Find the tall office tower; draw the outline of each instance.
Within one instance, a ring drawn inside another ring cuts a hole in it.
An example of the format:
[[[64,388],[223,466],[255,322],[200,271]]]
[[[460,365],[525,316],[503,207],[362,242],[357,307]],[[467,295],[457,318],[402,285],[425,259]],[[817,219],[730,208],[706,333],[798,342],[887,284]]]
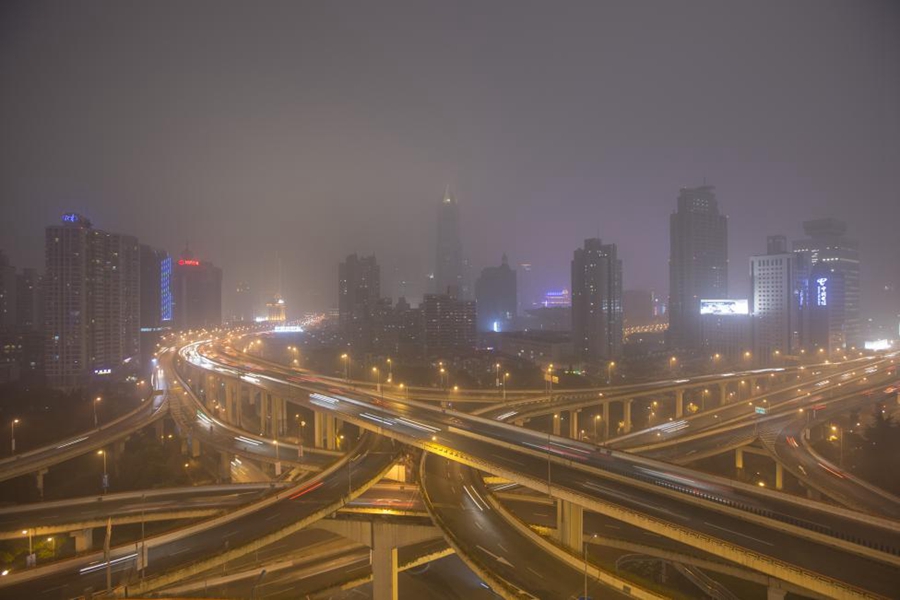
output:
[[[621,354],[623,339],[622,262],[617,257],[616,244],[603,244],[599,238],[585,239],[584,248],[575,250],[571,266],[572,310],[572,330],[573,348],[576,355],[590,366],[597,368],[601,362],[612,360]]]
[[[517,291],[518,313],[523,315],[526,310],[533,308],[536,302],[532,268],[532,263],[519,263],[517,269]]]
[[[280,294],[276,293],[266,305],[267,311],[267,319],[269,322],[280,323],[284,323],[286,320],[286,302]]]
[[[141,331],[157,330],[167,325],[172,318],[172,301],[171,280],[172,260],[166,251],[158,249],[142,244],[140,248],[140,291],[141,297],[140,316]]]
[[[424,324],[424,337],[425,355],[430,357],[463,355],[475,349],[477,339],[476,322],[476,301],[463,300],[451,293],[449,294],[426,294],[421,307]]]
[[[668,306],[669,324],[667,343],[672,349],[696,349],[701,346],[700,325],[700,300],[727,298],[727,274],[728,262],[727,239],[727,216],[720,214],[713,186],[706,185],[696,188],[682,188],[677,199],[677,211],[670,216],[670,249],[669,272],[670,285]]]
[[[140,356],[139,326],[140,316],[140,299],[139,246],[135,237],[94,230],[89,220],[79,215],[71,213],[63,216],[63,225],[47,226],[45,243],[46,271],[44,295],[46,334],[45,361],[48,385],[63,389],[74,389],[85,384],[90,376],[108,375]]]
[[[43,328],[43,319],[41,305],[41,287],[42,279],[35,268],[23,268],[17,276],[16,291],[16,324],[18,329],[35,331]]]
[[[0,250],[0,331],[14,329],[17,322],[16,304],[17,294],[17,278],[15,266],[10,265],[8,258]]]
[[[184,330],[220,327],[222,321],[222,271],[212,263],[195,258],[190,249],[186,248],[174,265],[172,279],[173,315],[173,328]]]
[[[457,201],[448,188],[437,208],[437,235],[435,281],[435,292],[439,294],[446,294],[450,288],[457,290],[457,294],[463,293],[465,286],[463,268],[462,248],[460,239],[459,222],[459,209]]]
[[[839,220],[827,218],[803,222],[804,231],[808,238],[794,242],[793,249],[797,257],[797,285],[801,315],[801,344],[809,350],[822,349],[830,351],[861,343],[859,264],[858,242],[845,237],[847,224]]]
[[[782,355],[794,354],[799,336],[798,325],[798,306],[795,300],[796,265],[797,258],[794,254],[787,251],[787,243],[785,235],[768,236],[767,243],[767,254],[751,256],[750,261],[751,295],[749,308],[753,323],[753,352],[756,360],[764,364]]]
[[[253,310],[253,302],[250,285],[246,282],[239,282],[235,291],[235,309],[232,316],[233,321],[246,323],[254,321],[255,316]]]
[[[509,322],[517,315],[517,296],[516,271],[509,267],[507,256],[503,254],[500,266],[484,268],[475,284],[475,296],[477,305],[478,325],[478,330],[483,332],[494,331],[507,331]]]
[[[373,320],[380,297],[380,268],[374,255],[361,258],[355,253],[347,256],[346,260],[339,264],[338,275],[339,279],[338,302],[340,331],[345,343],[349,344],[355,352],[365,352],[371,349],[373,334]]]

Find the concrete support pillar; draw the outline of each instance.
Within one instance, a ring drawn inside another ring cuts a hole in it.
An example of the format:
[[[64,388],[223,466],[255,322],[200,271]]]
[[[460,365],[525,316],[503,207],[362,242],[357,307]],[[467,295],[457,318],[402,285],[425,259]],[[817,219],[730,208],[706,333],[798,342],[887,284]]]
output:
[[[286,434],[287,420],[287,401],[282,397],[276,397],[273,407],[273,415],[274,419],[273,424],[273,433],[282,438]]]
[[[164,438],[165,432],[164,419],[160,419],[154,422],[154,432],[157,440]]]
[[[93,529],[87,528],[82,530],[73,532],[70,535],[75,539],[75,547],[76,553],[82,553],[90,551],[92,548]]]
[[[563,415],[562,413],[552,415],[552,431],[553,435],[558,436],[561,434],[561,422]]]
[[[398,548],[390,547],[383,543],[379,544],[378,538],[376,537],[372,560],[373,584],[373,600],[399,600],[398,575],[399,571]]]
[[[728,382],[719,382],[718,386],[719,390],[719,404],[722,405],[726,404],[728,401],[727,393],[728,394]]]
[[[269,416],[268,414],[269,394],[264,392],[260,394],[259,415],[260,421],[259,428],[260,434],[264,437],[268,435],[268,426]]]
[[[43,499],[44,493],[44,476],[48,471],[48,469],[43,469],[38,471],[35,475],[36,479],[36,485],[39,492],[40,498]]]
[[[623,433],[627,434],[631,431],[632,427],[632,407],[633,399],[628,399],[623,401]]]
[[[609,409],[610,403],[607,401],[602,404],[602,411],[603,433],[603,439],[605,440],[609,439],[610,426]]]
[[[225,396],[225,421],[230,424],[234,424],[236,417],[236,406],[240,401],[240,389],[236,382],[231,380],[226,383]]]
[[[199,439],[195,436],[192,436],[191,441],[191,458],[197,458],[200,456],[201,450]]]
[[[324,448],[330,450],[336,449],[336,427],[335,418],[320,412],[314,412],[314,424],[315,446],[319,448]]]
[[[583,507],[564,500],[557,501],[557,529],[560,543],[564,546],[576,552],[582,552],[583,536]]]
[[[786,590],[779,587],[777,585],[769,585],[767,588],[767,600],[783,600],[786,596]]]
[[[675,418],[682,418],[684,411],[684,389],[679,389],[675,391]]]
[[[218,474],[219,478],[222,482],[230,482],[231,478],[231,466],[232,454],[225,452],[220,452],[219,470]]]
[[[735,470],[739,471],[743,470],[744,466],[743,459],[743,449],[739,448],[735,450]]]
[[[572,439],[580,439],[579,424],[579,410],[570,411],[569,430],[569,437]]]
[[[775,482],[775,486],[776,490],[783,490],[783,468],[781,463],[776,462]]]

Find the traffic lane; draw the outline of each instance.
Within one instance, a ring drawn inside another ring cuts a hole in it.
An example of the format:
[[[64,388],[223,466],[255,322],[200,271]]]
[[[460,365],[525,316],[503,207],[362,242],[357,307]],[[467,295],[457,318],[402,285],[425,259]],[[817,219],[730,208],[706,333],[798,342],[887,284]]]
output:
[[[467,415],[420,405],[408,404],[398,400],[360,399],[358,394],[344,392],[343,396],[330,390],[325,390],[324,398],[316,401],[323,409],[371,420],[379,425],[402,429],[405,434],[419,435],[423,440],[429,437],[396,420],[398,415],[417,420],[413,423],[443,427],[468,425],[469,429],[483,436],[511,444],[536,448],[545,447],[548,442],[554,445],[554,453],[583,464],[685,493],[685,477],[690,478],[686,485],[697,495],[711,495],[706,492],[711,490],[716,497],[722,497],[755,510],[768,509],[805,524],[807,529],[820,530],[822,523],[850,539],[863,538],[873,543],[896,548],[900,545],[896,535],[877,526],[844,519],[815,509],[815,504],[800,505],[720,484],[702,482],[702,475],[693,471],[683,471],[676,475],[664,473],[664,469],[671,469],[671,465],[661,464],[655,469],[648,469],[624,453],[608,453],[593,445],[543,434],[522,428],[511,428],[492,421],[471,419]],[[278,383],[270,381],[269,385],[279,389],[291,387],[316,391],[314,384]],[[566,451],[562,448],[579,448],[579,453]],[[268,371],[268,376],[275,379],[278,374]],[[778,527],[778,523],[773,521],[773,527]]]
[[[484,498],[486,491],[478,471],[436,455],[430,454],[425,457],[423,484],[436,512],[453,533],[453,537],[459,545],[465,547],[478,562],[501,579],[539,598],[568,598],[583,593],[584,574],[552,556],[535,544],[490,507]],[[592,592],[602,591],[604,597],[617,598],[626,597],[590,579],[589,588]]]
[[[93,519],[122,516],[128,516],[143,513],[148,515],[161,512],[210,508],[227,508],[250,503],[283,486],[274,487],[266,486],[255,486],[251,489],[226,491],[198,487],[195,492],[185,489],[143,499],[129,494],[128,498],[114,498],[99,496],[76,500],[76,504],[67,507],[59,506],[24,505],[0,511],[0,531],[13,531],[57,525]]]
[[[150,577],[245,544],[269,533],[273,533],[334,503],[336,499],[346,495],[351,482],[348,478],[348,472],[357,479],[357,485],[373,477],[393,461],[394,454],[389,441],[379,436],[369,436],[353,455],[358,458],[352,465],[352,469],[342,467],[327,478],[311,484],[292,497],[287,497],[263,510],[256,511],[202,532],[149,549],[148,567],[145,575]],[[86,588],[105,589],[105,563],[100,561],[92,564],[84,563],[65,571],[36,580],[0,588],[0,598],[68,598],[83,593]],[[120,560],[112,566],[114,586],[120,583],[124,585],[134,570],[135,559]]]
[[[900,572],[895,567],[791,535],[774,527],[766,527],[691,504],[680,499],[661,496],[614,481],[591,475],[570,467],[553,464],[550,470],[552,484],[578,494],[596,498],[635,512],[671,522],[758,553],[840,581],[890,597],[900,588]],[[453,447],[508,469],[511,464],[519,463],[519,471],[539,479],[547,478],[548,463],[533,456],[520,454],[476,440],[466,438],[454,440]]]

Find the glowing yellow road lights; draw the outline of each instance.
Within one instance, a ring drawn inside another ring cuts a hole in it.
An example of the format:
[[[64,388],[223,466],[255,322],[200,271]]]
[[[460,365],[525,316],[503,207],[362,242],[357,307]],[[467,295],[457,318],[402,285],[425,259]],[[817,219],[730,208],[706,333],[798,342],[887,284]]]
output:
[[[97,409],[97,405],[102,401],[102,397],[96,397],[93,403],[92,402],[93,410],[94,424],[95,428],[100,426],[99,425]]]
[[[613,371],[616,366],[616,365],[615,361],[611,361],[608,363],[607,374],[607,385],[611,384],[612,380],[612,375]]]
[[[503,377],[502,386],[502,396],[503,400],[506,400],[507,396],[507,394],[508,380],[510,376],[510,372],[506,372]]]

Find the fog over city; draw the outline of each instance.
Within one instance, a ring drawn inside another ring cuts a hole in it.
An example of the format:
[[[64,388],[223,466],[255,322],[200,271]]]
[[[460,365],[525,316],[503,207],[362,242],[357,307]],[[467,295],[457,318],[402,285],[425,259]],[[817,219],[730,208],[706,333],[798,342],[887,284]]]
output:
[[[383,295],[420,300],[434,271],[435,208],[448,185],[459,202],[463,251],[474,279],[483,267],[497,265],[505,251],[512,265],[533,264],[533,295],[569,286],[571,252],[590,236],[618,245],[626,287],[668,293],[669,220],[680,188],[713,184],[721,211],[729,217],[729,293],[747,295],[749,255],[764,253],[767,234],[801,238],[803,220],[833,216],[848,223],[848,236],[860,242],[863,313],[888,313],[900,282],[897,224],[900,217],[900,12],[897,2],[809,1],[787,2],[544,2],[236,3],[216,2],[5,2],[0,9],[0,198],[0,245],[15,265],[43,267],[43,228],[68,211],[83,213],[99,228],[136,235],[140,241],[177,255],[185,247],[222,268],[225,313],[240,281],[264,295],[277,289],[279,259],[290,314],[336,306],[336,264],[351,252],[375,253],[381,266]]]

